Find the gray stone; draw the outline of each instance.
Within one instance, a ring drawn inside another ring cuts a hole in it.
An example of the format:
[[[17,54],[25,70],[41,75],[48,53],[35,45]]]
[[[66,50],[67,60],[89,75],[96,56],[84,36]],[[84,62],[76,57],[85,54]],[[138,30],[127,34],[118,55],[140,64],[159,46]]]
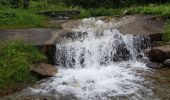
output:
[[[32,72],[41,78],[44,78],[51,77],[55,76],[58,71],[56,67],[55,66],[43,63],[42,63],[35,65],[31,66],[30,71],[31,69],[31,73]]]
[[[161,69],[165,66],[161,63],[151,62],[149,64],[148,62],[146,66],[150,68],[157,69]]]
[[[153,47],[149,50],[148,50],[145,52],[148,57],[149,57],[151,61],[155,62],[162,63],[167,59],[170,59],[170,45],[162,45],[164,46]]]
[[[163,64],[167,67],[170,67],[170,59],[166,59],[168,60],[165,60]]]

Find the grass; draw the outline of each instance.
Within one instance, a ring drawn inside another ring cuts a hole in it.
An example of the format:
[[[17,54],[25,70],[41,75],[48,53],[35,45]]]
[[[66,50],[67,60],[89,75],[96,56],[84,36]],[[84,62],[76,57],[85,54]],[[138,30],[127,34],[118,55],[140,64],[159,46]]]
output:
[[[47,19],[47,18],[43,16],[38,15],[31,13],[28,11],[23,10],[19,9],[14,9],[9,8],[5,9],[1,9],[0,12],[0,28],[2,29],[17,28],[25,28],[40,27],[47,27],[45,19],[46,21]]]
[[[159,15],[161,17],[165,18],[169,18],[170,16],[170,4],[164,4],[162,5],[154,5],[142,6],[132,7],[127,9],[129,14],[150,14]]]
[[[0,29],[8,29],[25,28],[63,28],[58,24],[50,24],[50,18],[47,17],[42,15],[37,14],[38,12],[43,11],[50,11],[52,10],[57,11],[70,10],[79,9],[75,7],[76,8],[71,7],[67,7],[62,4],[55,4],[47,5],[47,4],[42,2],[42,3],[31,2],[30,7],[29,9],[16,8],[4,7],[0,7]]]
[[[63,28],[59,25],[53,25],[49,23],[50,20],[51,19],[42,15],[38,15],[37,13],[41,11],[57,11],[74,10],[78,10],[81,12],[80,15],[76,16],[75,19],[85,18],[89,17],[102,16],[107,16],[120,15],[122,14],[122,10],[120,9],[115,9],[99,8],[93,9],[95,8],[88,9],[84,9],[80,7],[71,7],[65,6],[65,5],[61,3],[57,4],[49,4],[45,2],[34,2],[32,1],[30,5],[29,9],[24,10],[24,9],[19,8],[1,7],[0,8],[0,29],[8,29],[25,28]]]
[[[9,92],[9,91],[17,89],[19,87],[21,87],[32,83],[36,81],[37,79],[36,77],[31,74],[29,70],[29,66],[34,63],[42,61],[46,59],[46,57],[42,54],[34,47],[28,44],[18,41],[13,41],[3,44],[1,42],[0,53],[0,90],[0,95],[1,95],[5,92]]]

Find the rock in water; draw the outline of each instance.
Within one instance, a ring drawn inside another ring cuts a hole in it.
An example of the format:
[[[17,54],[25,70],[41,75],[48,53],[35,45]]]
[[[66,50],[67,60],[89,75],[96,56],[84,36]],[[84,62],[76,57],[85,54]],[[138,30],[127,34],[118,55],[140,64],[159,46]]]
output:
[[[167,67],[170,67],[170,59],[166,59],[168,60],[165,60],[163,64]]]
[[[146,66],[148,66],[150,68],[156,69],[160,69],[164,68],[164,65],[162,63],[150,62],[151,63],[147,63]]]
[[[147,54],[151,61],[156,62],[163,63],[166,59],[170,59],[170,45],[166,45],[162,46],[154,47],[147,51]]]
[[[55,76],[58,71],[56,67],[55,66],[44,63],[42,63],[38,64],[33,66],[32,65],[30,69],[31,71],[31,72],[35,73],[38,77],[43,78],[51,77]]]

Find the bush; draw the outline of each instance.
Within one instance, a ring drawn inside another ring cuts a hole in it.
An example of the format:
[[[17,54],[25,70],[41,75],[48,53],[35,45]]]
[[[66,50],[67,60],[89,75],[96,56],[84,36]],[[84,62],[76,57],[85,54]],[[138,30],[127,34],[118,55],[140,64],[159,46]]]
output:
[[[0,89],[0,94],[4,92],[4,90],[14,89],[18,87],[19,85],[19,87],[30,84],[36,81],[36,77],[35,77],[31,74],[29,70],[29,66],[34,63],[39,62],[46,59],[46,57],[42,54],[34,47],[28,44],[26,44],[22,42],[17,41],[13,41],[13,42],[6,43],[2,45],[1,44],[0,51]]]

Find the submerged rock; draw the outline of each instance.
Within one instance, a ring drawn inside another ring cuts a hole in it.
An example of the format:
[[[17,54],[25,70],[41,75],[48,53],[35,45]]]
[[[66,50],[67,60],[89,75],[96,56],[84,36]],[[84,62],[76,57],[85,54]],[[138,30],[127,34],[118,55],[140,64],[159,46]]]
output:
[[[55,66],[43,63],[38,64],[33,66],[32,65],[30,69],[31,71],[32,72],[38,76],[38,77],[43,78],[51,77],[55,76],[58,71],[56,67]]]

